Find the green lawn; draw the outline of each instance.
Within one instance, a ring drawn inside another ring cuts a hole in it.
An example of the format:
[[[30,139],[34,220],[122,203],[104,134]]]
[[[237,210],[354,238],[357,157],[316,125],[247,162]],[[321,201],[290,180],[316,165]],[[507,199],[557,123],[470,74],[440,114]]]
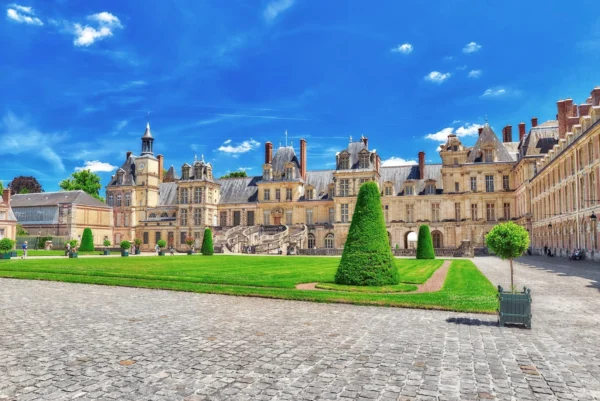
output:
[[[330,291],[307,291],[295,289],[296,284],[309,282],[332,283],[340,258],[300,257],[223,256],[203,257],[148,257],[131,258],[33,259],[0,260],[0,277],[4,277],[165,289],[196,292],[265,297],[324,302],[337,302],[370,305],[378,305],[479,312],[494,312],[497,306],[494,287],[469,260],[453,260],[443,290],[433,293],[408,294],[394,293],[373,293]],[[408,259],[396,259],[403,282],[424,282],[442,264],[442,260],[430,261],[420,261]]]
[[[40,250],[28,249],[28,256],[65,256],[65,250]],[[89,252],[78,252],[79,255],[99,255],[103,253],[102,251],[93,251]],[[18,257],[22,257],[23,253],[22,249],[18,249],[17,252]]]

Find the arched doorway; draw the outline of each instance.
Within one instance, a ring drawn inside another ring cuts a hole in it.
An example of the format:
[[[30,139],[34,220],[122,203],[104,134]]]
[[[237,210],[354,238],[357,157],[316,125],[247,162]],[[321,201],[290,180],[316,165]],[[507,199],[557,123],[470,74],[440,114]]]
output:
[[[437,230],[436,230],[431,233],[432,237],[433,245],[434,249],[442,248],[443,246],[443,236],[441,232]]]
[[[325,248],[329,249],[333,249],[334,247],[334,234],[332,233],[330,233],[326,235],[325,240]]]
[[[314,234],[310,233],[309,235],[308,233],[308,249],[312,249],[316,248],[316,242]]]
[[[404,239],[404,248],[407,249],[415,249],[416,247],[418,237],[417,235],[414,231],[410,231],[405,234]]]

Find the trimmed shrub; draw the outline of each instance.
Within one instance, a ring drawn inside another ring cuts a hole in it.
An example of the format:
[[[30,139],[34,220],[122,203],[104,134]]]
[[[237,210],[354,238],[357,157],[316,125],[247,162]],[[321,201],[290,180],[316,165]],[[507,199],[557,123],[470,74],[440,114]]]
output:
[[[421,225],[419,229],[418,239],[417,246],[416,255],[416,259],[435,259],[435,255],[431,233],[428,225]]]
[[[130,241],[124,240],[122,242],[121,240],[120,246],[121,250],[123,250],[125,251],[130,249],[131,248],[131,244]]]
[[[7,253],[12,250],[15,244],[15,241],[9,238],[4,238],[0,240],[0,251],[3,253]]]
[[[341,284],[363,286],[371,286],[394,285],[399,283],[399,274],[392,254],[381,206],[379,190],[376,182],[366,182],[360,188],[351,224],[340,263],[335,276],[335,282]]]
[[[71,250],[74,250],[77,246],[78,242],[79,241],[74,239],[67,242],[70,244]]]
[[[103,241],[103,245],[106,247],[107,247],[111,246],[111,244],[110,240],[107,239]]]
[[[81,244],[79,248],[80,251],[94,251],[94,247],[93,238],[92,232],[90,228],[85,228],[82,235]]]
[[[161,239],[157,241],[157,245],[162,249],[166,247],[167,246],[167,242],[165,240]]]
[[[211,228],[207,227],[204,232],[203,240],[201,250],[202,255],[206,256],[210,256],[214,254],[213,241]]]

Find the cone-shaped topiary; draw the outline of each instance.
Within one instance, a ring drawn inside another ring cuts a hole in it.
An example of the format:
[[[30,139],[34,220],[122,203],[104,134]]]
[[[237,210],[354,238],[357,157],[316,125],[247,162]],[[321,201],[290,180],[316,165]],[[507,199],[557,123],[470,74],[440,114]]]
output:
[[[419,229],[418,240],[417,244],[416,257],[418,259],[435,259],[435,255],[432,238],[430,231],[429,226],[425,225],[421,225]]]
[[[370,286],[394,285],[399,283],[399,274],[391,250],[382,210],[378,185],[374,182],[366,182],[360,188],[351,224],[340,263],[335,276],[335,282],[339,284]]]
[[[212,232],[210,228],[207,227],[205,230],[202,244],[201,251],[202,255],[207,256],[213,255],[214,251],[213,244]]]
[[[85,228],[83,232],[81,240],[81,244],[79,248],[79,251],[94,251],[94,247],[93,238],[92,232],[90,228]]]

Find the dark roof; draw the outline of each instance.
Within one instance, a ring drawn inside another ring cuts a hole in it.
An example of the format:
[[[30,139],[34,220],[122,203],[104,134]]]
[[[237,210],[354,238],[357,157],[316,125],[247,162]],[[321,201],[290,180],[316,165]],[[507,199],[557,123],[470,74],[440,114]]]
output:
[[[467,158],[467,163],[473,163],[482,162],[483,153],[482,150],[487,147],[493,148],[496,154],[496,162],[509,162],[514,161],[513,159],[503,144],[498,138],[487,122],[477,140],[477,141],[471,150]]]
[[[173,165],[168,170],[166,174],[165,181],[169,181],[170,182],[179,180],[179,176],[176,171]]]
[[[359,165],[359,155],[361,151],[368,150],[367,146],[362,140],[357,142],[350,142],[347,148],[343,151],[339,153],[341,153],[345,151],[349,153],[350,157],[350,169],[357,169]],[[369,158],[369,167],[371,170],[374,166],[374,160],[372,160],[371,155],[375,151],[369,151],[370,157]]]
[[[430,180],[436,180],[436,193],[441,193],[443,183],[442,182],[441,172],[442,164],[426,164],[425,166],[424,179],[419,179],[419,165],[412,165],[389,167],[380,167],[380,185],[387,181],[393,182],[395,191],[398,193],[402,193],[405,181],[412,180],[416,182],[415,193],[421,193],[425,187],[425,181]]]
[[[120,169],[124,171],[121,182],[119,178],[118,174],[113,175],[110,180],[107,186],[113,186],[118,185],[131,186],[135,185],[135,160],[139,157],[130,155],[128,159],[124,162]]]
[[[559,135],[558,130],[558,122],[555,120],[551,120],[530,129],[529,133],[522,142],[521,149],[521,156],[531,156],[547,154],[558,142]]]
[[[152,134],[151,134],[149,122],[148,124],[147,122],[147,126],[144,134],[142,138],[153,138]]]
[[[279,173],[283,176],[286,163],[293,162],[299,169],[300,164],[293,147],[289,146],[284,147],[279,147],[276,152],[272,160],[273,177],[277,177]]]
[[[109,206],[81,190],[77,190],[73,191],[49,192],[40,193],[13,195],[11,199],[11,207],[15,208],[24,207],[47,206],[53,206],[66,203],[69,204],[84,205],[88,206],[109,208]]]
[[[315,170],[313,171],[307,171],[305,184],[314,186],[315,194],[315,199],[328,199],[328,185],[333,182],[333,174],[335,170]]]
[[[159,192],[158,207],[162,206],[177,205],[177,183],[173,182],[169,182],[167,183],[163,183],[159,184]]]
[[[252,203],[257,201],[258,189],[256,183],[262,179],[261,175],[252,177],[234,178],[219,179],[215,181],[220,185],[220,197],[219,204],[229,204]]]

